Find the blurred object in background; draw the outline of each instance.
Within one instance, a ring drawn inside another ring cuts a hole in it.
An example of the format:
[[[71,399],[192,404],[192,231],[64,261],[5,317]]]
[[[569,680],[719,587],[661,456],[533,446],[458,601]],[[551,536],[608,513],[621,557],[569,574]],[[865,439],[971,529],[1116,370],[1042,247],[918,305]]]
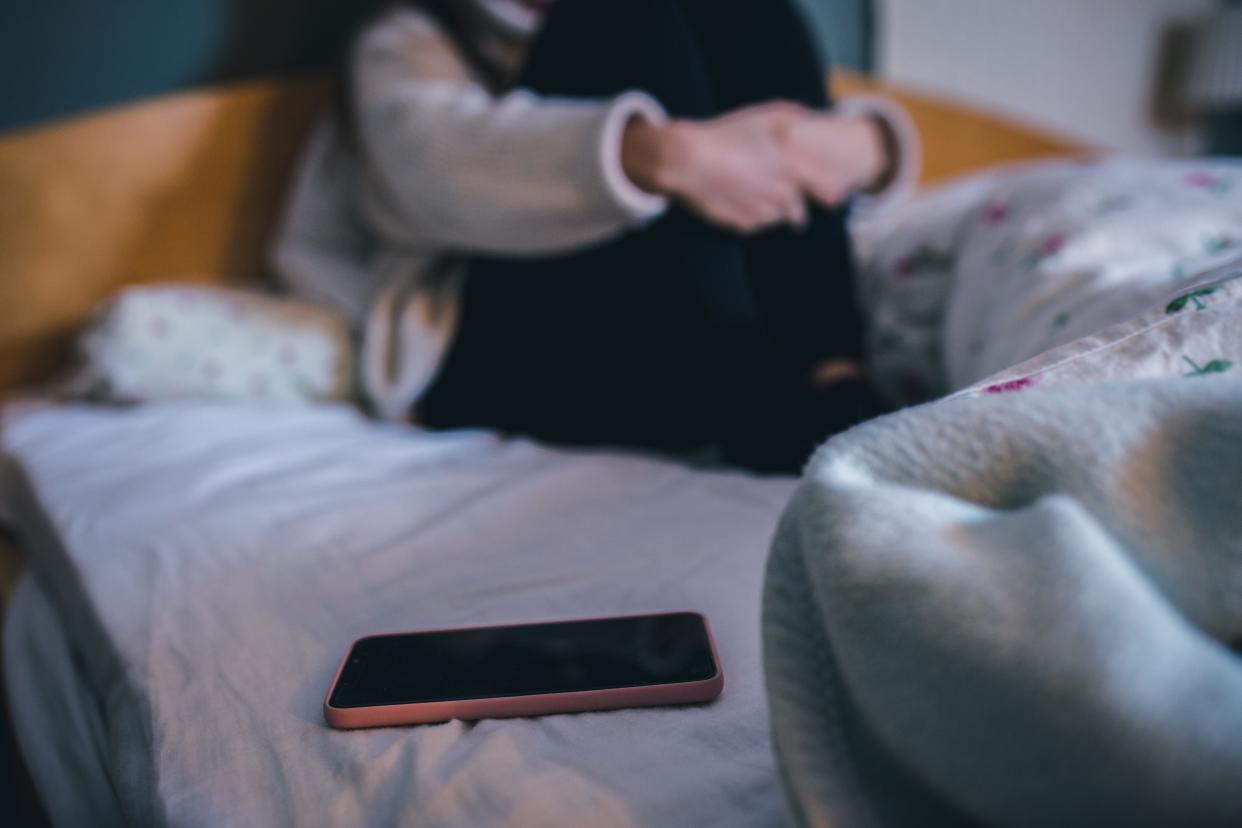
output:
[[[1236,3],[1220,9],[1188,29],[1186,43],[1186,69],[1182,77],[1183,85],[1181,98],[1192,114],[1206,119],[1209,124],[1206,149],[1215,154],[1242,155],[1242,3]]]
[[[1158,116],[1153,105],[1165,66],[1164,41],[1170,28],[1202,18],[1221,8],[1218,0],[936,0],[884,0],[879,5],[877,70],[884,79],[976,104],[1102,149],[1147,154],[1194,154],[1204,143],[1199,123],[1170,122]]]

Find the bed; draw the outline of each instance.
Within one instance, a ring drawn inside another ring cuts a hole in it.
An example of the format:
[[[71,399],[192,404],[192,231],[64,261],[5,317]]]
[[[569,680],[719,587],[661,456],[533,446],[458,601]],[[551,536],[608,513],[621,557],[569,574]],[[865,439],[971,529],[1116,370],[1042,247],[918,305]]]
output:
[[[11,502],[18,505],[39,578],[19,586],[6,646],[12,698],[24,712],[41,697],[76,697],[59,664],[40,656],[38,615],[55,615],[73,632],[74,670],[92,691],[90,704],[71,707],[108,775],[85,783],[54,770],[38,717],[15,719],[18,735],[55,822],[71,825],[89,803],[57,792],[92,791],[88,812],[118,824],[582,824],[780,824],[784,819],[762,707],[758,627],[759,588],[769,535],[793,481],[689,469],[669,462],[618,454],[560,452],[479,433],[435,435],[369,422],[347,407],[296,409],[169,405],[129,411],[58,407],[24,417],[8,433]],[[370,632],[681,608],[704,611],[716,627],[728,681],[723,698],[705,707],[338,733],[325,726],[320,706],[333,670],[349,640]]]
[[[784,824],[788,818],[771,749],[760,666],[759,597],[768,543],[794,483],[617,452],[564,452],[480,433],[437,435],[371,422],[346,407],[272,408],[183,403],[126,409],[79,406],[7,408],[4,428],[3,509],[22,546],[0,539],[5,608],[5,675],[13,728],[44,808],[54,824],[186,824],[653,825]],[[13,396],[58,374],[71,360],[73,336],[94,306],[123,285],[157,280],[250,285],[263,279],[262,253],[296,148],[332,86],[322,75],[231,83],[133,102],[43,125],[29,125],[0,139],[0,389]],[[699,708],[486,722],[344,734],[327,729],[318,708],[340,652],[356,635],[385,630],[664,609],[697,609],[709,615],[719,639],[727,686],[719,702]],[[927,184],[1003,161],[1082,153],[1085,149],[964,107],[898,90],[924,133]],[[842,75],[838,91],[876,87],[861,75]]]

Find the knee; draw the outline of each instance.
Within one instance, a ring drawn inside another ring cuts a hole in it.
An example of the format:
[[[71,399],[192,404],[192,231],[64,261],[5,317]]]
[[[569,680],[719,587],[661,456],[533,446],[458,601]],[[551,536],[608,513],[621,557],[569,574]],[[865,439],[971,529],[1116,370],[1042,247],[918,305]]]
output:
[[[700,105],[708,90],[703,68],[695,64],[699,57],[696,40],[676,0],[556,0],[528,55],[520,84],[540,93],[573,96],[602,96],[633,88],[648,90],[677,115],[694,115],[707,106]],[[689,104],[682,98],[694,98]]]
[[[554,31],[587,39],[602,47],[622,39],[639,35],[656,21],[662,7],[667,8],[671,0],[554,0],[544,22],[544,31]]]

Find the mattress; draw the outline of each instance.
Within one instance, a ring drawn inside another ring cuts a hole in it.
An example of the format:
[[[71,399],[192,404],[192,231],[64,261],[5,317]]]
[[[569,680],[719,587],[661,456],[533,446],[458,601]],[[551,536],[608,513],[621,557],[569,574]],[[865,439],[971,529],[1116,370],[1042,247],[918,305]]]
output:
[[[216,825],[769,825],[787,821],[771,749],[759,654],[759,590],[770,536],[794,481],[699,470],[654,458],[604,452],[564,452],[469,431],[438,435],[366,420],[345,407],[287,408],[167,404],[126,410],[59,406],[17,416],[4,430],[8,504],[29,543],[38,584],[64,628],[82,708],[95,710],[91,749],[126,821],[137,824]],[[725,693],[711,705],[341,732],[326,727],[320,706],[333,670],[349,640],[373,632],[675,609],[701,610],[713,623],[725,675]]]
[[[24,577],[13,593],[4,618],[4,668],[5,688],[12,724],[25,764],[37,786],[44,809],[53,824],[67,826],[88,825],[98,828],[126,826],[105,757],[107,727],[94,694],[77,667],[80,661],[51,600],[35,578]]]

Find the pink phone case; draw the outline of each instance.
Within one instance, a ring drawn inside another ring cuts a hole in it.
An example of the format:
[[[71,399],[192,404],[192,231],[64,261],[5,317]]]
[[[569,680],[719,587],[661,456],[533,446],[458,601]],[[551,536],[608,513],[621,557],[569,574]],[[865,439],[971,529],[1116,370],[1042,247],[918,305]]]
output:
[[[651,706],[699,703],[714,700],[723,690],[724,679],[713,636],[706,618],[701,613],[693,613],[703,621],[715,670],[713,677],[698,681],[585,691],[349,708],[332,707],[329,703],[355,642],[348,647],[330,685],[323,707],[326,720],[334,728],[347,729],[442,722],[453,719],[472,720],[486,718],[533,716]],[[412,631],[416,633],[454,631],[461,629],[499,628],[543,622],[519,622],[513,624]],[[577,619],[555,619],[559,621],[587,621],[660,615],[666,613],[643,613],[630,615]],[[405,635],[411,633],[392,633],[386,635]]]

